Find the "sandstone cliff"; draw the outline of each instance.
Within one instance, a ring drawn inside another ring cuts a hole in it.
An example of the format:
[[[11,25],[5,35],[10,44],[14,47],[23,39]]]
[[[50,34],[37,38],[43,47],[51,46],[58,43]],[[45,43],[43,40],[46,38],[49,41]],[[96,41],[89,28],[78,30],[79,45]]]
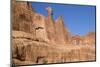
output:
[[[57,38],[56,34],[55,25],[52,15],[53,15],[53,11],[51,7],[47,7],[46,9],[48,13],[48,15],[46,19],[46,28],[48,35],[49,40],[54,43],[56,42],[56,36]]]
[[[38,64],[55,63],[67,62],[84,61],[94,61],[95,59],[95,35],[94,33],[90,33],[83,37],[79,36],[80,35],[74,36],[72,38],[71,34],[68,29],[64,26],[64,22],[62,17],[58,17],[57,21],[54,20],[52,16],[53,12],[53,9],[50,7],[46,8],[47,12],[48,10],[48,15],[47,17],[43,15],[36,12],[34,8],[32,8],[31,3],[25,2],[17,2],[14,0],[12,2],[12,36],[12,63],[16,65],[21,65],[34,64]],[[86,41],[88,41],[89,44],[93,43],[92,47],[91,45],[86,45],[82,44]]]
[[[31,29],[32,21],[32,16],[34,15],[34,11],[32,9],[28,9],[32,7],[28,4],[30,3],[24,2],[17,2],[14,0],[12,2],[13,7],[12,5],[12,15],[13,13],[12,17],[13,21],[12,19],[12,29],[15,30],[23,31],[27,32],[31,32],[31,31],[32,27]]]
[[[95,40],[96,35],[95,37],[95,32],[91,32],[87,33],[87,34],[84,38],[84,43],[88,45],[94,45],[96,43]]]
[[[65,29],[67,28],[65,28],[62,16],[59,16],[61,17],[57,17],[59,18],[57,19],[55,24],[56,32],[58,43],[62,43],[66,44],[68,42],[68,38],[69,34],[68,30]]]

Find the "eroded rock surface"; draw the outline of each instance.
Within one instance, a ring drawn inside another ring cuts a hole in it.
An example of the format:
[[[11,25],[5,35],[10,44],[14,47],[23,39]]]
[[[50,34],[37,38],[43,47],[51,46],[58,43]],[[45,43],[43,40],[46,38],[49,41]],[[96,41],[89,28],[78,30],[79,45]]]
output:
[[[13,7],[12,8],[12,43],[12,60],[13,64],[18,65],[36,64],[56,63],[65,62],[85,61],[94,61],[95,59],[95,33],[92,32],[88,34],[85,36],[71,36],[71,34],[68,29],[64,26],[63,18],[62,17],[58,17],[57,21],[54,20],[52,16],[53,12],[53,9],[50,7],[46,8],[47,12],[48,10],[48,15],[47,17],[43,15],[36,12],[34,8],[32,8],[31,3],[25,2],[17,2],[14,0],[12,2]]]

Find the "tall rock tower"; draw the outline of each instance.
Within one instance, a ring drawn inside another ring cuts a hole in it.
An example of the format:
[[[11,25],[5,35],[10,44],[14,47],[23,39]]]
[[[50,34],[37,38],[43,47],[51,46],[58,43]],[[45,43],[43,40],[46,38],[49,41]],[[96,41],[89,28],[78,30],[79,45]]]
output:
[[[58,43],[67,43],[68,42],[68,38],[69,34],[67,29],[65,28],[62,16],[59,16],[57,20],[56,21],[55,25],[56,27],[56,31]]]
[[[48,35],[48,37],[50,41],[55,43],[56,41],[56,36],[55,25],[52,15],[53,15],[53,11],[51,7],[47,7],[46,10],[48,11],[48,15],[46,19],[46,27]]]

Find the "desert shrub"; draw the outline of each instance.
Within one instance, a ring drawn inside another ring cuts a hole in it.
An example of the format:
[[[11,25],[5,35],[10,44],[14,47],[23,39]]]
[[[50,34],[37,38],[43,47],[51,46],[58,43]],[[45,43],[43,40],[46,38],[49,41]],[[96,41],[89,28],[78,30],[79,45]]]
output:
[[[45,59],[44,61],[43,59],[43,64],[47,64],[48,62],[49,61]]]

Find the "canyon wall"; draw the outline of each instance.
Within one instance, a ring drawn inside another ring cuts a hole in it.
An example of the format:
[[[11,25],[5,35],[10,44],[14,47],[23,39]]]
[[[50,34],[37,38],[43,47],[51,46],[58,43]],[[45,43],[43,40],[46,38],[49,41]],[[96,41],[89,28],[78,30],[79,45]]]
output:
[[[53,9],[51,7],[47,7],[46,9],[48,13],[48,16],[45,16],[36,12],[34,8],[33,9],[31,3],[27,2],[17,2],[14,0],[12,0],[12,33],[12,63],[15,65],[20,65],[35,64],[39,64],[56,63],[68,62],[83,61],[95,61],[95,33],[90,33],[83,37],[79,36],[72,36],[68,29],[64,26],[64,22],[62,16],[59,16],[57,20],[56,21],[54,20],[52,14],[53,16]],[[92,43],[92,47],[91,45]]]

